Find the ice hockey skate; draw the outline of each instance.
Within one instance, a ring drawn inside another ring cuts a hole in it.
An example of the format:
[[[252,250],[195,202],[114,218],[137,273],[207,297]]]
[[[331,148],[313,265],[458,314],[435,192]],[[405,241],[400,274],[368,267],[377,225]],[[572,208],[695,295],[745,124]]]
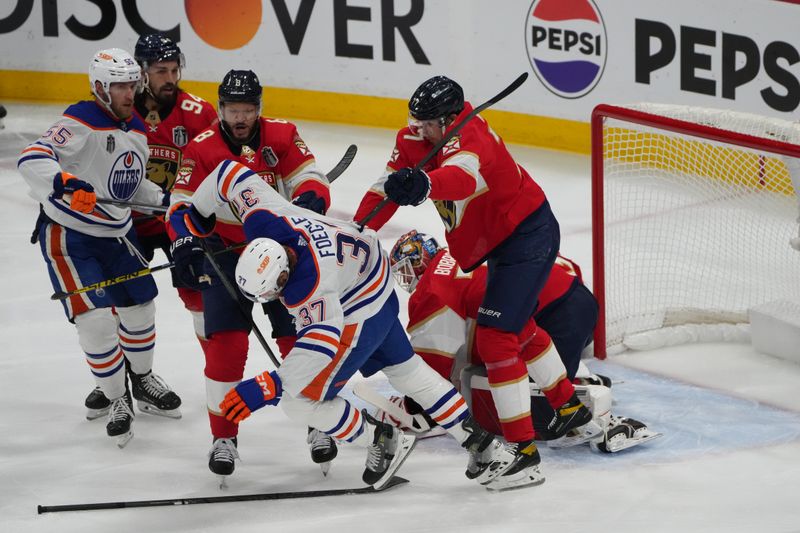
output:
[[[337,456],[338,450],[337,446],[332,437],[323,432],[310,427],[308,429],[307,443],[309,444],[311,456],[313,462],[320,465],[323,475],[327,476],[333,459]]]
[[[525,442],[512,444],[515,454],[514,459],[510,465],[501,475],[496,477],[486,485],[486,489],[494,491],[502,491],[540,485],[546,480],[540,469],[540,455],[534,441],[532,440]]]
[[[87,410],[86,415],[87,420],[94,420],[102,417],[108,414],[111,403],[99,387],[95,387],[91,393],[85,398],[85,406]]]
[[[615,453],[645,443],[662,436],[664,434],[650,430],[644,423],[631,418],[617,417],[611,414],[609,423],[602,438],[593,440],[590,444],[592,449],[607,453]]]
[[[465,474],[467,478],[474,480],[482,485],[486,485],[503,473],[510,467],[515,458],[515,450],[506,445],[494,436],[479,426],[473,418],[470,416],[461,422],[462,428],[471,435],[461,444],[469,453],[468,465]]]
[[[235,460],[239,458],[237,446],[237,437],[231,438],[216,438],[213,442],[211,450],[209,452],[209,461],[208,465],[211,472],[219,476],[220,489],[227,488],[226,478],[235,471]]]
[[[130,394],[127,390],[124,395],[111,401],[108,413],[106,429],[108,436],[116,438],[117,446],[123,449],[133,436],[133,426],[134,416]]]
[[[381,490],[391,479],[403,463],[416,444],[416,437],[406,434],[400,429],[379,421],[370,416],[366,411],[362,411],[367,426],[365,429],[372,434],[372,441],[368,447],[366,465],[362,478],[365,483],[372,486],[376,490]]]
[[[182,416],[179,408],[181,404],[181,400],[168,386],[163,379],[149,371],[145,374],[130,373],[133,398],[137,400],[137,405],[140,411],[156,415],[177,419]]]
[[[563,448],[577,445],[592,440],[603,433],[601,426],[593,420],[591,412],[578,398],[574,392],[570,400],[557,409],[554,416],[541,436],[547,441],[549,448]]]

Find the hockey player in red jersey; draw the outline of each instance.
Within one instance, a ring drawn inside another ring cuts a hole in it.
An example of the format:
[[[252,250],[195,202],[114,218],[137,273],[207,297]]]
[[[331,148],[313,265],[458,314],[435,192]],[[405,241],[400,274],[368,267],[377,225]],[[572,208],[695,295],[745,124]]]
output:
[[[141,35],[135,44],[134,57],[142,71],[141,87],[134,98],[134,114],[145,123],[149,152],[146,168],[146,178],[157,185],[165,192],[170,192],[182,160],[182,151],[191,139],[217,121],[217,113],[209,103],[184,91],[178,86],[185,63],[184,56],[176,43],[164,34],[157,33]],[[149,262],[158,248],[163,250],[168,259],[172,259],[169,250],[171,242],[167,233],[163,218],[133,211],[133,224],[145,258]],[[202,324],[202,301],[199,292],[180,286],[173,273],[173,282],[186,308],[192,313],[196,334],[202,346],[205,342]],[[107,413],[110,403],[98,387],[86,399],[87,417],[94,418]]]
[[[486,283],[487,267],[482,266],[469,273],[463,272],[454,258],[431,237],[412,230],[397,241],[390,254],[393,274],[400,285],[411,293],[408,306],[409,318],[407,329],[414,349],[429,365],[450,381],[460,384],[460,389],[470,403],[473,415],[483,427],[497,433],[503,433],[504,398],[490,394],[488,385],[476,388],[470,383],[477,375],[485,383],[485,361],[473,334]],[[559,416],[555,411],[561,404],[557,391],[573,389],[572,382],[578,375],[582,350],[591,342],[598,311],[597,301],[583,283],[579,265],[559,255],[540,294],[535,312],[529,322],[537,325],[536,333],[522,349],[523,360],[532,361],[538,392],[531,395],[530,406],[538,438],[550,441],[550,446],[559,447],[575,445],[595,437],[602,451],[617,451],[654,438],[644,424],[629,418],[614,417],[610,414],[611,394],[609,378],[589,374],[584,366],[580,382],[594,384],[590,386],[578,385],[581,395],[589,399],[598,425],[609,430],[606,440],[581,428],[568,438],[553,432]],[[400,405],[412,414],[420,411],[407,397]]]
[[[30,195],[42,205],[36,232],[54,289],[67,291],[140,270],[147,264],[132,226],[130,208],[114,205],[96,204],[98,197],[162,206],[165,196],[162,190],[145,179],[144,172],[148,155],[144,124],[133,113],[134,95],[141,76],[140,69],[128,52],[115,48],[96,52],[90,65],[89,78],[94,100],[80,102],[69,107],[58,121],[41,137],[23,150],[17,166],[31,189]],[[154,299],[158,291],[152,276],[147,275],[101,290],[74,295],[63,301],[66,318],[76,326],[79,342],[97,385],[109,401],[106,431],[123,447],[132,436],[133,412],[131,393],[142,410],[179,419],[181,399],[152,371],[156,335]],[[131,390],[126,384],[125,360],[130,363]]]
[[[220,162],[227,159],[234,160],[256,172],[270,186],[276,189],[283,197],[301,207],[323,214],[330,204],[329,183],[317,166],[313,155],[292,123],[280,119],[260,117],[262,88],[256,75],[252,71],[230,70],[219,87],[219,113],[222,121],[194,137],[185,150],[183,162],[173,190],[171,212],[189,201],[202,182]],[[230,475],[234,469],[234,459],[238,457],[237,444],[238,426],[220,415],[218,406],[227,391],[242,379],[248,351],[248,336],[251,328],[249,319],[242,311],[251,312],[253,303],[240,295],[239,302],[233,300],[206,259],[197,237],[190,236],[178,237],[172,246],[176,274],[183,283],[202,292],[205,335],[208,340],[205,369],[208,410],[213,441],[209,462],[210,471],[220,475]],[[207,246],[215,250],[244,241],[241,223],[229,208],[225,207],[217,212],[214,234],[205,240]],[[291,317],[277,300],[264,305],[270,319],[272,331],[282,355],[288,353],[295,340],[296,332]],[[215,256],[216,262],[232,280],[239,251]],[[325,439],[331,454],[335,454],[335,444],[325,436],[309,433],[309,440],[319,437]]]
[[[385,174],[364,197],[355,216],[360,221],[386,196],[393,201],[372,219],[369,226],[377,230],[389,219],[399,205],[418,205],[431,198],[444,224],[451,254],[468,273],[485,262],[488,266],[485,292],[479,305],[475,338],[485,361],[494,398],[504,398],[503,429],[507,439],[517,444],[521,460],[535,460],[534,429],[529,415],[528,374],[536,371],[522,356],[522,346],[535,336],[536,328],[529,321],[558,251],[560,242],[559,227],[542,190],[524,169],[514,161],[501,139],[480,115],[467,123],[421,171],[411,168],[457,124],[472,111],[459,84],[444,76],[436,76],[421,84],[409,101],[409,126],[398,131],[395,147]],[[592,414],[565,385],[552,392],[563,403],[558,410],[566,414],[562,428],[590,423]]]

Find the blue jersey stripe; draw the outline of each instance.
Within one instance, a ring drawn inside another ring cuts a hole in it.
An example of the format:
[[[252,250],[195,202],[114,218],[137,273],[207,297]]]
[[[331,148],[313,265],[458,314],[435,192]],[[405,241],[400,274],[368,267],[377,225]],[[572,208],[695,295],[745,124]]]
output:
[[[303,336],[309,331],[313,329],[318,329],[330,332],[334,334],[337,338],[341,336],[341,331],[337,328],[333,326],[322,324],[312,324],[300,330],[297,334],[298,338]]]
[[[334,358],[335,352],[329,349],[317,344],[310,344],[302,341],[298,339],[295,344],[293,348],[299,348],[318,352],[332,359]]]

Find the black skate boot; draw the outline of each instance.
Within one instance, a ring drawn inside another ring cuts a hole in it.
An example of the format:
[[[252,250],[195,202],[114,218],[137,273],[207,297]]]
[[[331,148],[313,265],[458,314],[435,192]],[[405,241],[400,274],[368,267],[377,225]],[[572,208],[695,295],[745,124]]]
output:
[[[368,447],[368,452],[365,469],[362,478],[365,483],[372,486],[376,490],[380,490],[388,483],[412,450],[416,443],[416,437],[406,434],[400,429],[379,421],[370,416],[366,411],[362,411],[367,426],[365,430],[372,431],[373,438],[371,443]]]
[[[130,394],[127,390],[123,396],[114,400],[110,401],[106,428],[108,436],[117,438],[117,444],[121,449],[128,443],[133,436],[132,428],[134,416]]]
[[[91,393],[85,398],[85,406],[87,410],[86,415],[87,420],[93,420],[107,415],[111,403],[99,387],[95,387]]]
[[[515,452],[515,456],[509,467],[502,474],[487,485],[487,489],[491,490],[500,491],[544,484],[545,478],[538,467],[541,461],[539,452],[533,440],[518,443],[511,444]]]
[[[231,475],[235,469],[235,460],[239,458],[237,447],[238,442],[236,437],[231,438],[215,438],[213,442],[211,450],[209,452],[209,461],[208,465],[211,472],[220,476],[221,489],[225,487],[225,477]]]
[[[593,439],[602,433],[601,426],[592,420],[592,414],[578,398],[574,392],[570,399],[555,411],[554,417],[548,424],[546,430],[542,432],[542,438],[548,441],[548,446],[558,448],[573,446]]]
[[[501,441],[478,425],[479,424],[470,416],[461,422],[461,427],[471,435],[460,445],[470,453],[466,473],[467,478],[474,480],[484,486],[508,469],[515,457],[513,450],[504,445]]]
[[[149,371],[145,374],[136,374],[131,372],[130,376],[131,380],[133,397],[137,400],[137,405],[140,411],[176,419],[181,418],[181,413],[179,409],[181,404],[181,400],[168,386],[163,379]]]
[[[323,475],[327,476],[332,460],[337,456],[338,450],[337,446],[333,438],[323,432],[310,427],[308,429],[307,443],[309,444],[311,456],[313,462],[320,465]]]

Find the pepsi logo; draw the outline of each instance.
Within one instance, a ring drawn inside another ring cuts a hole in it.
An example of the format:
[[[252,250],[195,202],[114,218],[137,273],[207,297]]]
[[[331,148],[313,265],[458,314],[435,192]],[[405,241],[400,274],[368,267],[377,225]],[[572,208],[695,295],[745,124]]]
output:
[[[602,16],[593,0],[534,0],[527,14],[525,26],[526,51],[534,72],[543,85],[550,91],[563,98],[579,98],[591,92],[602,76],[606,61],[607,52],[606,48],[607,38]]]
[[[132,151],[128,151],[119,155],[112,166],[109,173],[108,180],[108,188],[109,192],[114,199],[121,200],[128,200],[134,195],[145,175],[143,162],[139,154]]]

